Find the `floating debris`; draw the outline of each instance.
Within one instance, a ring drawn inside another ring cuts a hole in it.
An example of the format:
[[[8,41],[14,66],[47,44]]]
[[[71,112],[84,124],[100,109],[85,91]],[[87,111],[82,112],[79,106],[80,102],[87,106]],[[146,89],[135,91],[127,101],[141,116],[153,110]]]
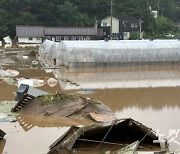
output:
[[[85,89],[87,90],[79,91],[78,91],[74,93],[81,94],[93,94],[94,93],[93,90]]]
[[[57,85],[58,81],[54,78],[49,78],[47,81],[48,85],[51,87],[53,87]]]
[[[0,76],[3,77],[14,77],[19,75],[19,72],[16,70],[7,69],[6,71],[2,70],[0,70]]]
[[[30,57],[27,56],[23,56],[23,59],[26,60]]]
[[[28,85],[32,87],[40,87],[46,84],[47,83],[43,80],[39,79],[33,79],[19,78],[18,81],[18,87],[22,84]]]
[[[91,126],[77,127],[73,126],[62,136],[58,139],[50,146],[50,150],[48,154],[58,154],[62,152],[66,153],[71,152],[81,152],[85,153],[89,151],[99,152],[104,153],[108,151],[112,154],[123,154],[125,153],[132,154],[135,152],[147,152],[154,153],[163,151],[165,149],[161,149],[161,145],[159,143],[153,144],[153,141],[158,139],[157,135],[156,134],[153,130],[138,122],[132,119],[118,119],[120,120],[115,120],[109,123],[104,123],[92,125]],[[166,152],[161,152],[164,153]]]
[[[14,101],[4,101],[0,102],[0,122],[9,122],[13,120],[15,120],[16,113],[12,113],[11,110],[13,106],[16,106],[14,105],[18,102]]]
[[[35,115],[53,117],[70,117],[83,118],[89,120],[93,120],[90,116],[89,118],[89,113],[97,113],[103,115],[108,115],[115,116],[115,114],[106,106],[103,103],[89,99],[87,99],[84,97],[76,95],[64,94],[57,94],[53,95],[51,94],[47,94],[49,95],[45,95],[37,97],[29,101],[26,100],[26,97],[22,99],[21,98],[21,102],[27,102],[26,105],[23,105],[17,108],[13,109],[14,112],[18,111],[18,113],[28,114]]]

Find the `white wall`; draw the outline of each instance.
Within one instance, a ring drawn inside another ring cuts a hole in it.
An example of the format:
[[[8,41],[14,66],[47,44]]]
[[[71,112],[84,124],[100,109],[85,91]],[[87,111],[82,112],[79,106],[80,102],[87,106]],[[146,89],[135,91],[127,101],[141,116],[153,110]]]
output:
[[[112,17],[112,33],[119,33],[119,19],[118,19],[114,17]],[[103,28],[104,23],[108,25],[106,26],[111,26],[111,17],[110,16],[106,17],[106,18],[102,20],[101,25]]]
[[[29,40],[29,37],[18,37],[18,43],[22,43],[33,44],[41,44],[42,42],[42,38],[34,37],[33,36],[32,40]]]

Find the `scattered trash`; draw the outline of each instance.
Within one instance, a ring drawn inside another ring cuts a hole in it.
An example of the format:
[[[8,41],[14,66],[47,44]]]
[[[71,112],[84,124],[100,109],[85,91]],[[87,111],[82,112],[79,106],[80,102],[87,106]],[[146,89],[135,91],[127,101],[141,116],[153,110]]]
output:
[[[80,85],[76,83],[66,79],[59,79],[64,82],[69,83],[72,85],[78,86]]]
[[[38,61],[32,61],[33,66],[34,65],[38,65]]]
[[[47,81],[48,85],[51,87],[53,87],[57,85],[58,81],[54,78],[49,78]]]
[[[113,152],[115,154],[125,154],[121,151],[127,152],[129,148],[129,150],[128,154],[132,154],[132,151],[147,152],[147,151],[151,153],[160,152],[164,150],[165,149],[161,149],[161,145],[158,143],[153,143],[153,140],[157,140],[159,138],[155,135],[157,135],[153,130],[138,122],[132,119],[118,119],[120,120],[116,120],[106,123],[97,124],[89,126],[79,127],[72,126],[65,134],[58,139],[50,146],[50,150],[48,154],[57,154],[65,151],[66,152],[71,151],[82,152],[86,153],[88,151],[101,151],[101,153],[105,153],[107,151]]]
[[[0,76],[3,77],[14,77],[19,75],[19,72],[16,70],[7,69],[6,71],[2,70],[0,70]]]
[[[50,65],[47,63],[44,64],[44,69],[46,73],[52,73],[52,69],[49,69]]]
[[[33,81],[29,79],[21,78],[19,79],[18,80],[18,86],[19,88],[21,84],[30,85],[28,86],[33,86]]]
[[[26,60],[30,57],[27,56],[23,56],[23,59]]]
[[[0,129],[0,139],[1,139],[7,134],[5,132]]]
[[[9,122],[15,119],[15,117],[17,114],[16,113],[12,113],[11,110],[13,106],[16,106],[14,105],[18,102],[14,101],[2,101],[4,102],[0,102],[0,122]]]
[[[8,36],[4,37],[3,40],[4,40],[6,44],[8,44],[12,45],[12,41],[10,37]]]
[[[90,90],[86,89],[88,90],[78,91],[74,93],[81,94],[93,94],[94,93],[93,90]]]
[[[7,114],[5,113],[0,113],[0,120],[3,119],[7,118]]]
[[[5,44],[4,48],[10,48],[12,45],[12,41],[10,37],[8,36],[6,37],[4,37],[3,40],[4,40],[6,44]]]
[[[40,87],[44,85],[45,85],[46,82],[43,80],[37,79],[33,79],[19,78],[18,81],[18,87],[22,84],[28,85],[32,87]]]
[[[19,75],[19,72],[16,70],[7,69],[6,71],[9,75],[10,76],[14,77]]]
[[[13,78],[7,77],[9,78],[3,78],[2,80],[10,85],[15,85],[16,87],[17,83],[17,80]]]
[[[99,122],[106,122],[115,120],[115,117],[111,115],[105,114],[89,113],[89,115],[94,121]]]

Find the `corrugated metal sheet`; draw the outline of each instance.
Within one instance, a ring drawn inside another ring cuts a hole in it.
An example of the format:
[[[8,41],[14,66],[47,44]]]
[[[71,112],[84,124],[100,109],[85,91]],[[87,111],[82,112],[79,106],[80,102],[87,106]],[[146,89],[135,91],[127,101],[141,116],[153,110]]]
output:
[[[86,27],[88,28],[84,27],[46,27],[45,30],[45,35],[67,35],[65,36],[72,35],[76,35],[80,36],[83,35],[87,35],[91,36],[93,35],[97,35],[97,29],[93,27]]]
[[[29,26],[21,25],[17,25],[16,28],[16,36],[19,37],[44,37],[44,26]]]
[[[93,27],[53,27],[37,26],[33,26],[17,25],[16,28],[16,36],[19,37],[44,37],[48,35],[50,36],[55,35],[55,36],[59,35],[59,36],[63,35],[68,36],[90,36],[97,35],[97,28]]]

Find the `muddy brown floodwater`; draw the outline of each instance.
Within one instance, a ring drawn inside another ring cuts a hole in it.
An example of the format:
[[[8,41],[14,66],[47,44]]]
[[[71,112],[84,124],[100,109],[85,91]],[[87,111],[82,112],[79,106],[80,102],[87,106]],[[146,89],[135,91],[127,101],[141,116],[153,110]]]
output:
[[[101,75],[98,74],[92,83],[93,74],[92,76],[88,74],[88,68],[83,73],[81,70],[80,78],[79,82],[73,75],[74,81],[68,84],[67,82],[69,78],[66,69],[63,74],[58,75],[57,70],[55,70],[55,75],[58,79],[60,84],[53,87],[51,87],[47,84],[37,88],[43,90],[44,90],[50,93],[56,93],[57,91],[67,93],[78,93],[84,96],[99,100],[101,101],[117,114],[117,118],[128,118],[130,117],[150,127],[164,137],[169,139],[170,149],[176,153],[180,153],[180,121],[179,117],[180,109],[180,87],[178,78],[180,73],[179,68],[172,68],[176,71],[171,73],[171,66],[166,69],[163,68],[163,73],[159,71],[161,68],[154,72],[149,82],[158,81],[160,86],[148,87],[146,86],[148,82],[144,80],[149,77],[148,71],[142,72],[138,75],[139,71],[137,71],[136,80],[133,80],[133,85],[136,81],[135,87],[127,88],[118,87],[119,81],[123,85],[132,80],[130,76],[125,82],[123,78],[119,79],[117,77],[118,73],[113,74],[112,70],[105,69],[90,71],[96,74],[99,71],[112,75],[105,78]],[[20,115],[16,118],[22,117],[20,120],[28,121],[28,127],[20,122],[11,123],[7,121],[0,121],[0,128],[6,132],[7,134],[3,140],[0,140],[0,153],[19,154],[42,154],[47,153],[49,149],[48,147],[57,139],[72,125],[88,125],[89,123],[79,119],[68,119],[64,118],[54,119],[45,119],[41,117],[37,117],[26,115]],[[1,65],[4,70],[9,69],[15,69],[19,71],[20,75],[14,78],[29,78],[46,79],[54,76],[53,73],[47,73],[39,67],[35,68],[28,67],[31,63],[25,67],[23,67],[24,61],[22,60],[15,64]],[[14,100],[17,87],[16,85],[12,85],[1,80],[0,81],[0,101],[9,101]],[[77,88],[77,84],[83,87],[84,85],[86,90]],[[142,83],[138,81],[145,81],[144,88]],[[95,87],[88,88],[88,84]],[[137,70],[132,70],[135,75]],[[140,88],[138,88],[137,84],[141,84]],[[83,85],[83,80],[87,83]],[[106,80],[110,84],[106,85]],[[161,82],[162,76],[164,83]],[[78,76],[78,70],[75,76]],[[123,75],[123,71],[121,71],[121,76]],[[174,84],[170,84],[171,81],[172,80]],[[75,81],[76,85],[72,85]],[[128,76],[132,75],[130,72]],[[147,75],[145,77],[141,74]]]

